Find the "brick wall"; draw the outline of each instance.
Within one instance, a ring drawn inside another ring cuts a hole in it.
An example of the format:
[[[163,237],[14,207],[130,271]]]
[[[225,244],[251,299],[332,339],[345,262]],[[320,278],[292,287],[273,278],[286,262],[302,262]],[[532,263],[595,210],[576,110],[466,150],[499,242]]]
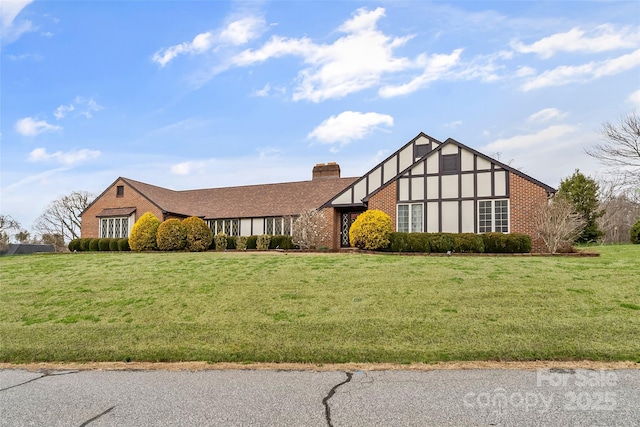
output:
[[[322,242],[320,246],[325,246],[332,250],[338,250],[340,242],[339,237],[339,227],[340,223],[339,212],[334,208],[329,207],[321,210],[321,212],[324,216],[325,222],[327,229],[327,239]]]
[[[396,230],[396,215],[397,193],[397,182],[393,182],[385,187],[369,199],[368,208],[369,210],[375,209],[380,210],[386,213],[391,217],[393,229]]]
[[[544,252],[545,248],[543,242],[539,239],[535,237],[535,228],[532,219],[538,206],[547,202],[547,193],[545,189],[517,175],[510,173],[509,178],[510,206],[511,221],[510,226],[510,231],[516,233],[523,233],[532,237],[533,245],[532,252]]]
[[[145,213],[150,211],[158,218],[162,221],[163,219],[161,210],[154,205],[147,199],[123,181],[119,179],[101,195],[82,215],[81,230],[81,237],[86,238],[95,238],[99,237],[99,218],[97,217],[105,208],[123,208],[136,207],[136,212],[135,214],[136,220]],[[117,197],[116,192],[119,185],[124,186],[124,193],[122,197]]]

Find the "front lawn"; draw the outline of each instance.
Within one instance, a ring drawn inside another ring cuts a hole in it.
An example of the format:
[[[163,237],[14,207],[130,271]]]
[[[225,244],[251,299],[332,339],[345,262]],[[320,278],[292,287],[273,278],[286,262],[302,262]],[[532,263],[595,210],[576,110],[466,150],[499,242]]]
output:
[[[456,360],[640,360],[640,245],[593,247],[603,255],[597,258],[508,256],[490,257],[267,253],[88,253],[10,257],[0,257],[0,362],[65,361],[134,361],[343,362],[426,362]]]

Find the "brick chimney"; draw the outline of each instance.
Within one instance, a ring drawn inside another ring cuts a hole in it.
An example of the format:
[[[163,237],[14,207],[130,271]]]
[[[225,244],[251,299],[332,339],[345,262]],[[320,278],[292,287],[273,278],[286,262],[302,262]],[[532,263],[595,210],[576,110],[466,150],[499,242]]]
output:
[[[323,179],[327,179],[340,178],[340,169],[339,165],[335,162],[330,162],[326,164],[320,163],[315,165],[313,169],[312,176],[313,180]]]

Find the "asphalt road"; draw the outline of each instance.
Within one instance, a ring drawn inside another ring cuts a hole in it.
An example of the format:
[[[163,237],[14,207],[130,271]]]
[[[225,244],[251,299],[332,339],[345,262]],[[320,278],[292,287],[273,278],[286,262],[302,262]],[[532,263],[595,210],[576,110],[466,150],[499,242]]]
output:
[[[0,370],[0,426],[324,426],[575,426],[640,426],[640,370],[470,370],[330,372],[233,370],[185,372],[155,371],[50,371]]]

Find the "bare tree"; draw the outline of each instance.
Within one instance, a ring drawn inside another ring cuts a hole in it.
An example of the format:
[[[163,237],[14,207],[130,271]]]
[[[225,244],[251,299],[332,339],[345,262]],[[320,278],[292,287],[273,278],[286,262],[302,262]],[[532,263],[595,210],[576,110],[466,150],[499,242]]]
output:
[[[19,230],[21,226],[14,218],[9,215],[0,214],[0,250],[4,250],[8,244],[10,239],[8,232],[11,230]]]
[[[573,243],[580,235],[585,225],[585,221],[579,213],[575,211],[571,202],[564,197],[560,196],[556,196],[547,203],[541,204],[537,209],[533,218],[537,234],[542,240],[550,253],[553,253],[570,248]]]
[[[598,180],[599,188],[599,208],[604,214],[596,220],[600,229],[604,232],[602,239],[604,243],[615,243],[628,242],[631,228],[640,217],[640,194],[625,184],[621,177],[614,176],[606,179],[602,178]]]
[[[627,179],[628,183],[635,185],[640,185],[640,116],[634,112],[622,117],[617,125],[609,122],[605,122],[601,131],[604,141],[590,149],[585,150],[589,155],[597,159],[602,163],[615,169],[611,171],[616,174],[623,174]]]
[[[328,234],[324,216],[321,212],[315,209],[311,209],[300,214],[294,223],[292,229],[292,242],[302,249],[316,249],[322,242],[327,240]]]
[[[80,215],[88,206],[94,197],[92,194],[85,191],[73,191],[73,192],[58,199],[52,202],[36,220],[33,228],[42,236],[47,234],[54,235],[59,234],[63,236],[64,241],[69,241],[80,237],[81,220]]]

